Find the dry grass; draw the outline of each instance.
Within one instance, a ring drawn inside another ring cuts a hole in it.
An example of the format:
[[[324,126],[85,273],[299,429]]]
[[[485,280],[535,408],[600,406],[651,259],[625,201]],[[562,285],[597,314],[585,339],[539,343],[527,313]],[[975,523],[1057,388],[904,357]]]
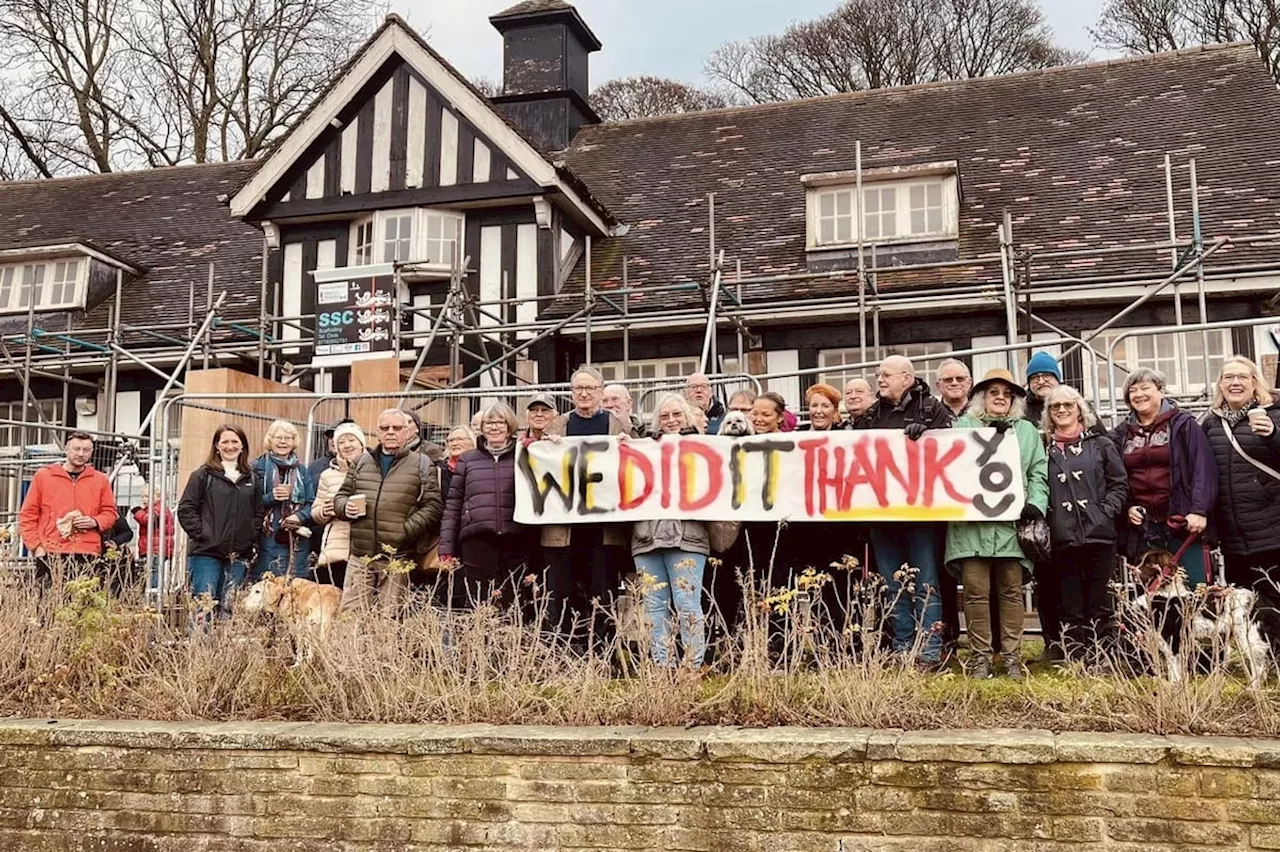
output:
[[[786,598],[786,615],[754,596],[747,621],[733,645],[716,648],[717,665],[706,673],[657,667],[624,638],[605,654],[575,653],[560,639],[546,637],[515,615],[483,605],[471,612],[433,608],[420,596],[399,619],[374,615],[342,619],[312,658],[295,664],[294,639],[280,623],[239,616],[201,632],[170,624],[142,606],[141,594],[114,599],[98,590],[97,580],[79,579],[44,594],[20,585],[0,588],[0,712],[16,716],[101,717],[195,720],[261,719],[459,723],[848,726],[915,729],[1012,727],[1201,734],[1280,734],[1280,693],[1273,687],[1251,691],[1223,664],[1177,685],[1154,677],[1098,677],[1075,671],[1034,670],[1025,685],[1002,679],[974,683],[956,669],[936,675],[919,675],[882,651],[872,613],[837,641],[824,632],[804,590]],[[786,652],[769,651],[769,623],[784,626]],[[1152,657],[1137,644],[1127,650],[1139,660]]]

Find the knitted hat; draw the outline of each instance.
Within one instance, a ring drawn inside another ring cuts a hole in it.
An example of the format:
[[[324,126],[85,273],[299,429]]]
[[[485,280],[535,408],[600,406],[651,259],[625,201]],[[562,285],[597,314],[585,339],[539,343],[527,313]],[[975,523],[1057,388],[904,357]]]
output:
[[[348,421],[338,424],[335,428],[334,437],[335,443],[344,436],[349,435],[353,436],[358,439],[361,445],[367,447],[367,440],[365,434],[361,428],[357,423]]]
[[[1051,374],[1061,383],[1063,379],[1061,368],[1056,358],[1048,352],[1042,351],[1034,354],[1028,362],[1026,370],[1026,375],[1028,379],[1037,374]]]

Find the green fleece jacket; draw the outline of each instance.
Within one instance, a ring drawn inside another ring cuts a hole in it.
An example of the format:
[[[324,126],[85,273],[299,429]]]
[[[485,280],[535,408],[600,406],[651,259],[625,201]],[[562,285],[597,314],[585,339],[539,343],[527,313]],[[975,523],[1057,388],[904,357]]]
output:
[[[948,525],[945,560],[949,568],[958,570],[958,561],[972,557],[1011,557],[1020,559],[1025,570],[1030,571],[1033,564],[1025,556],[1017,540],[1016,523],[1011,521],[987,521],[983,522],[953,522]],[[1047,455],[1040,433],[1028,420],[1018,419],[1011,422],[1010,430],[1017,438],[1022,465],[1021,472],[1027,502],[1045,513],[1048,505]],[[982,421],[966,415],[956,422],[955,428],[982,428],[990,425],[990,421]]]

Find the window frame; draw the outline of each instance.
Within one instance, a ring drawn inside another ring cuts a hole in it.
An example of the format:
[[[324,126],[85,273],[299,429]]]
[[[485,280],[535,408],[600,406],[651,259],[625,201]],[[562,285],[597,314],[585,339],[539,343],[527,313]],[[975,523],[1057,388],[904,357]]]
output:
[[[878,350],[874,347],[868,347],[868,357],[878,364],[889,356],[900,355],[912,358],[922,355],[929,356],[923,361],[913,360],[917,378],[923,378],[932,389],[936,382],[936,374],[942,362],[951,356],[955,348],[952,341],[924,341],[898,345],[882,345]],[[866,371],[844,370],[845,366],[860,363],[861,349],[855,346],[824,349],[818,352],[819,367],[822,371],[817,376],[816,381],[827,383],[843,392],[845,384],[853,378],[865,378],[875,391],[875,370],[869,367]],[[833,363],[829,356],[834,356],[839,359],[839,363]]]
[[[452,226],[460,228],[465,239],[466,218],[462,212],[437,208],[399,208],[380,211],[351,221],[347,267],[360,267],[390,263],[412,263],[414,277],[424,279],[448,277],[452,272],[453,260],[442,256],[438,259],[430,257],[429,245],[436,244],[440,247],[451,245],[454,258],[461,249],[455,236],[444,237],[444,233]],[[386,252],[390,242],[386,233],[391,220],[399,220],[394,243],[408,243],[407,257],[400,258]],[[442,222],[441,236],[436,239],[429,236],[430,224],[433,218]],[[406,238],[400,230],[406,217],[409,222],[409,232]]]
[[[857,206],[857,185],[853,182],[820,184],[807,187],[807,247],[811,252],[856,247],[861,232],[864,244],[885,245],[922,243],[955,240],[959,234],[958,180],[955,173],[931,174],[889,179],[864,180],[862,187],[863,203]],[[912,212],[922,212],[927,227],[930,210],[940,210],[942,230],[912,233]],[[881,204],[886,193],[892,191],[894,196],[893,219],[889,220]],[[912,208],[912,189],[922,189],[925,195],[925,207]],[[940,205],[928,205],[929,189],[938,185],[940,193]],[[866,227],[868,216],[878,217],[877,235],[872,237]],[[846,215],[839,212],[841,197],[847,198],[850,209]],[[824,225],[831,222],[832,240],[823,239]],[[886,221],[893,222],[893,235],[883,236]],[[826,198],[831,198],[830,213],[823,213]],[[868,205],[867,198],[874,193],[877,202]],[[841,229],[841,220],[847,218],[847,227]],[[842,232],[848,234],[848,240],[840,239]]]
[[[31,310],[26,298],[33,288],[28,276],[38,277],[39,281],[35,288],[39,296],[33,309],[38,312],[83,309],[91,260],[84,256],[64,256],[54,258],[17,262],[0,265],[0,314],[22,313]],[[55,286],[61,298],[55,302],[52,298]],[[69,278],[65,273],[69,268],[74,270]],[[57,277],[60,270],[64,272],[63,277]]]
[[[1211,399],[1222,363],[1236,352],[1232,329],[1219,329],[1203,332],[1210,340],[1209,373],[1201,384],[1192,381],[1193,367],[1198,369],[1204,365],[1203,354],[1188,352],[1192,339],[1198,347],[1201,331],[1155,334],[1130,333],[1133,329],[1118,328],[1098,335],[1090,340],[1091,347],[1101,353],[1112,351],[1112,358],[1130,371],[1142,368],[1156,369],[1165,375],[1168,395],[1184,399]],[[1096,384],[1100,401],[1110,401],[1106,373],[1109,368],[1104,357],[1098,356],[1092,369],[1086,370],[1090,392]],[[1117,405],[1123,405],[1123,387],[1128,373],[1116,366],[1114,384]],[[1111,343],[1122,334],[1129,334],[1115,350],[1111,350]],[[1142,355],[1139,349],[1150,343],[1150,355]]]

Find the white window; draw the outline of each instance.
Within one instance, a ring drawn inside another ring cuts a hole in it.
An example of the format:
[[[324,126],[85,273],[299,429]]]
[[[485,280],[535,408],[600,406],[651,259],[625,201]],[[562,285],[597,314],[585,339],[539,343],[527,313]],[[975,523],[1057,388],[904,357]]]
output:
[[[931,175],[913,179],[863,181],[861,239],[874,244],[903,243],[955,238],[958,233],[958,204],[955,175]],[[849,185],[812,187],[809,191],[809,248],[846,247],[858,241],[856,188]]]
[[[381,261],[385,263],[404,262],[414,259],[412,253],[413,212],[380,214],[382,239]]]
[[[923,356],[938,356],[924,360],[913,360],[916,376],[926,381],[932,389],[936,378],[936,373],[942,361],[949,357],[954,348],[950,342],[926,342],[893,346],[883,346],[878,351],[873,347],[868,347],[867,356],[874,364],[863,369],[837,369],[860,363],[861,351],[858,347],[842,349],[822,350],[819,354],[819,366],[824,368],[818,379],[843,391],[844,384],[854,378],[864,378],[875,388],[876,365],[886,357],[893,355],[899,355],[914,359]]]
[[[37,425],[42,421],[48,424],[60,425],[63,421],[61,399],[37,401],[40,409],[39,414],[28,404],[21,401],[5,402],[0,403],[0,446],[19,446],[23,439],[21,423],[28,423],[26,441],[28,445],[55,445],[58,437],[54,430],[41,428]]]
[[[0,312],[29,310],[33,303],[36,310],[48,310],[83,307],[83,280],[87,275],[88,263],[86,259],[78,258],[0,266]]]
[[[353,248],[350,266],[364,266],[372,264],[373,250],[374,222],[372,218],[357,221],[354,225],[352,241]]]
[[[49,301],[54,304],[67,304],[75,301],[79,267],[80,262],[76,259],[66,261],[59,261],[53,264],[54,272],[49,295]]]
[[[464,217],[454,212],[424,209],[381,211],[352,223],[350,266],[364,266],[376,263],[412,263],[417,277],[448,276],[459,252],[459,236],[462,232]]]
[[[634,411],[641,414],[651,411],[660,393],[683,391],[683,378],[699,370],[699,360],[695,357],[690,358],[634,360],[627,362],[624,375],[623,362],[613,362],[596,365],[603,377],[606,384],[625,381],[632,395]]]
[[[1138,334],[1124,338],[1110,348],[1124,330],[1101,334],[1091,341],[1092,347],[1104,355],[1110,350],[1116,366],[1110,385],[1107,380],[1107,366],[1103,357],[1099,357],[1093,376],[1099,387],[1101,398],[1107,398],[1110,388],[1114,387],[1117,399],[1121,398],[1128,371],[1141,368],[1158,370],[1166,377],[1168,394],[1189,399],[1205,397],[1206,391],[1212,392],[1212,385],[1226,357],[1233,353],[1232,337],[1229,328],[1206,332],[1186,332],[1179,334]],[[1206,338],[1208,345],[1208,379],[1206,383],[1204,349]]]
[[[422,230],[425,236],[423,247],[419,257],[427,263],[451,269],[455,262],[459,237],[462,231],[462,217],[455,214],[428,210],[421,211],[424,226]]]

